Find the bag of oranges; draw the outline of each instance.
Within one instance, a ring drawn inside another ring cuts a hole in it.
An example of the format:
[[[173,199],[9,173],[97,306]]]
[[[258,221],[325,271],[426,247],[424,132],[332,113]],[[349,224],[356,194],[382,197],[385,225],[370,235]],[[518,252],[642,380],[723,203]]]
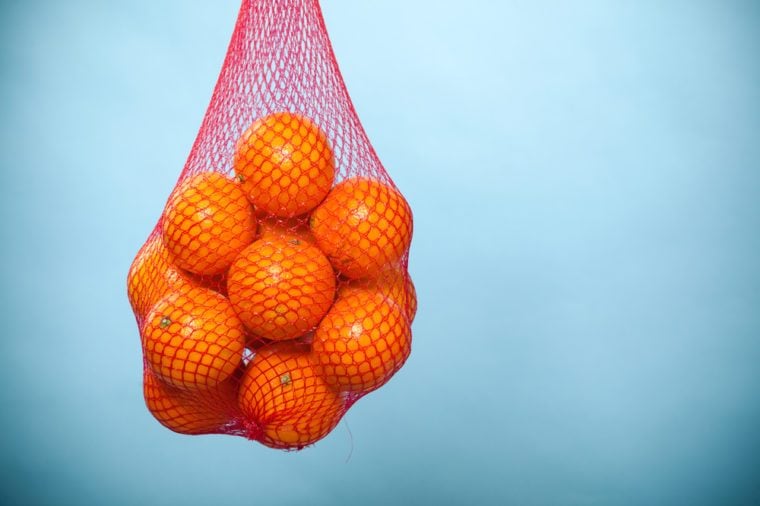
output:
[[[144,394],[148,409],[165,427],[183,434],[223,433],[247,437],[274,448],[299,449],[328,435],[355,400],[384,385],[402,366],[411,352],[411,324],[416,312],[416,294],[406,268],[412,233],[412,211],[376,156],[354,110],[333,55],[317,0],[243,0],[231,43],[210,104],[189,158],[154,230],[136,256],[128,275],[128,293],[141,336],[144,361]]]

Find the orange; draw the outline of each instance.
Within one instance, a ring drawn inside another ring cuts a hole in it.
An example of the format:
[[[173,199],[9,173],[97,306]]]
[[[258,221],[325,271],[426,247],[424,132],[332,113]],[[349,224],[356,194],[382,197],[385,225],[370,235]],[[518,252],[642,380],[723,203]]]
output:
[[[243,134],[237,143],[233,162],[234,170],[249,200],[257,209],[278,217],[292,217],[309,212],[323,200],[332,186],[335,171],[332,152],[325,133],[307,117],[288,112],[282,112],[269,115],[254,122]]]
[[[190,391],[171,386],[158,379],[150,369],[145,369],[144,374],[144,386],[143,391],[146,405],[154,417],[163,425],[173,431],[184,434],[218,433],[229,421],[236,409],[237,383],[229,379],[212,388],[205,390]]]
[[[173,262],[179,267],[200,275],[214,275],[222,273],[245,247],[253,241],[256,231],[256,220],[253,210],[244,194],[234,181],[219,173],[210,172],[195,175],[185,181],[174,191],[165,208],[163,219],[163,239]]]
[[[319,373],[329,385],[342,390],[365,393],[375,389],[386,383],[405,362],[411,352],[411,332],[407,318],[395,303],[373,290],[358,290],[343,298],[339,298],[317,328],[312,345],[313,358]]]
[[[156,301],[172,291],[192,287],[190,281],[176,268],[170,264],[168,253],[161,240],[161,236],[156,234],[151,236],[136,256],[130,268],[127,279],[128,289],[128,297],[134,312],[138,319],[142,320]]]
[[[222,294],[226,294],[226,273],[213,276],[201,276],[193,274],[178,268],[170,262],[169,255],[159,234],[151,236],[135,257],[128,274],[128,297],[136,316],[142,321],[156,301],[172,291],[178,291],[196,286],[209,288]]]
[[[229,302],[224,296],[206,288],[192,288],[185,291],[174,291],[158,301],[148,315],[142,332],[143,348],[146,360],[156,375],[173,386],[189,388],[202,388],[211,387],[223,381],[232,374],[241,362],[245,341],[244,328]]]
[[[228,273],[228,293],[233,307],[247,328],[256,335],[267,339],[282,340],[295,338],[315,328],[332,304],[335,294],[335,275],[329,262],[318,248],[293,236],[273,236],[257,240],[247,248],[235,259]]]
[[[340,273],[350,278],[373,277],[386,267],[396,263],[408,250],[412,234],[412,215],[408,203],[397,190],[377,180],[360,177],[354,177],[339,183],[313,212],[310,219],[310,227],[317,243]]]
[[[258,238],[266,238],[286,235],[293,236],[310,244],[314,244],[314,239],[306,222],[298,219],[287,219],[268,217],[260,220]]]
[[[362,290],[369,289],[377,292],[391,300],[404,310],[411,325],[416,314],[417,306],[416,290],[410,275],[402,270],[397,268],[384,271],[376,278],[350,280],[339,287],[337,291],[338,297],[344,297]]]
[[[317,375],[309,358],[309,346],[296,342],[281,342],[265,347],[258,351],[246,370],[240,384],[238,400],[241,411],[246,418],[255,422],[260,434],[250,435],[267,446],[286,449],[299,448],[313,443],[327,435],[337,424],[346,408],[345,398],[331,388]]]

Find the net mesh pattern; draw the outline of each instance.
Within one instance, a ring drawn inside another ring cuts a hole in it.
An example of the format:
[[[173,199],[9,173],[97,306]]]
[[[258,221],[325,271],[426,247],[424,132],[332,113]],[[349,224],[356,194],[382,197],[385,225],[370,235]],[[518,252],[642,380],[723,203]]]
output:
[[[154,229],[136,256],[127,276],[128,293],[140,334],[144,359],[143,384],[147,408],[160,423],[179,434],[226,434],[242,436],[276,449],[294,450],[310,445],[327,435],[356,400],[387,383],[403,365],[411,352],[411,324],[417,309],[416,291],[407,270],[412,232],[412,210],[379,161],[356,115],[336,62],[317,0],[243,0],[228,51],[207,111],[189,157]]]

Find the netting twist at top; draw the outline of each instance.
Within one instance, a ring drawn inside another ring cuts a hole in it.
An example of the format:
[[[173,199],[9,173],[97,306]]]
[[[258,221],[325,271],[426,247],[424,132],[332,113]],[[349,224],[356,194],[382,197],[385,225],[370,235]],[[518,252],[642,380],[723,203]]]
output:
[[[247,437],[274,448],[300,449],[326,436],[356,400],[386,383],[402,366],[411,352],[411,324],[416,312],[416,294],[407,270],[412,231],[412,210],[382,166],[356,115],[336,62],[317,0],[243,0],[224,64],[193,148],[160,218],[128,271],[128,293],[140,332],[144,359],[144,394],[148,409],[158,421],[175,432],[190,434],[223,433]]]

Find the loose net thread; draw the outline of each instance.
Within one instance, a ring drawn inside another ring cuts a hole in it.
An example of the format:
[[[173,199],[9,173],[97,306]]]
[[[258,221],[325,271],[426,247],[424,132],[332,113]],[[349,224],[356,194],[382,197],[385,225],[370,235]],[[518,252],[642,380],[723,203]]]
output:
[[[165,210],[129,271],[128,290],[142,338],[144,357],[144,392],[147,406],[158,421],[174,431],[186,434],[222,433],[243,436],[279,449],[299,449],[327,435],[355,401],[386,383],[405,362],[411,349],[411,325],[417,301],[408,273],[408,247],[412,232],[411,211],[379,160],[359,120],[340,73],[317,0],[244,0],[213,95],[196,139]],[[258,181],[250,174],[284,153],[304,171],[284,176],[275,169]],[[316,180],[303,176],[321,163],[321,176],[331,176],[321,194]],[[364,230],[349,225],[356,216],[372,221]],[[286,198],[302,179],[304,185],[292,200]],[[273,216],[288,206],[297,215]],[[262,189],[268,202],[251,194]],[[198,215],[212,216],[212,221],[198,222]]]

